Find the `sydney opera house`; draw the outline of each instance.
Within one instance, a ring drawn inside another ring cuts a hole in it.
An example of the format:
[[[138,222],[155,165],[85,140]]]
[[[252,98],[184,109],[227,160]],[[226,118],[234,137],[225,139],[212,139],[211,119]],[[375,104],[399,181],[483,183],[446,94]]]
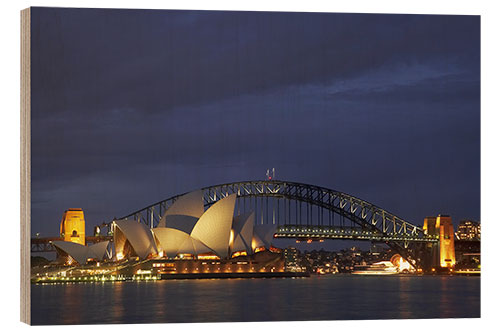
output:
[[[183,275],[203,274],[207,276],[275,273],[284,272],[284,259],[279,249],[273,247],[271,243],[275,231],[272,225],[255,225],[255,212],[235,216],[236,194],[228,195],[205,210],[201,191],[195,191],[184,195],[175,201],[163,215],[156,228],[151,228],[135,220],[115,220],[112,224],[113,237],[111,241],[104,241],[88,246],[69,241],[54,241],[53,244],[65,265],[76,266],[88,266],[93,263],[101,267],[108,267],[107,273],[124,276],[145,275],[166,278]]]

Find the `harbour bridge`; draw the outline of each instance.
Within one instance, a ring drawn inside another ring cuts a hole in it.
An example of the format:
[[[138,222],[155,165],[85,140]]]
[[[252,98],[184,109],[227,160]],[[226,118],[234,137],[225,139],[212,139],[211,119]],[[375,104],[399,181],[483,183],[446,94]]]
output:
[[[426,269],[429,265],[428,258],[429,248],[439,244],[439,236],[426,234],[423,229],[369,202],[346,193],[318,186],[294,182],[275,180],[266,180],[262,181],[246,181],[222,184],[202,188],[203,198],[205,209],[229,195],[237,193],[236,210],[237,215],[252,211],[256,214],[255,224],[275,225],[274,238],[285,238],[309,241],[322,241],[330,239],[379,242],[387,245],[402,256],[414,267]],[[162,216],[175,201],[186,193],[157,202],[118,219],[134,219],[152,228],[157,226]],[[32,239],[32,252],[42,252],[54,250],[49,238],[45,239]],[[108,236],[88,236],[87,242],[93,243],[112,238]],[[102,224],[110,231],[112,222]]]
[[[219,200],[231,194],[237,194],[236,211],[239,215],[249,211],[255,211],[256,224],[271,224],[276,226],[274,238],[290,238],[309,241],[330,239],[367,241],[384,243],[400,254],[414,266],[419,268],[427,266],[425,262],[426,246],[439,243],[439,236],[427,235],[422,228],[407,221],[369,202],[343,192],[313,185],[277,180],[267,180],[263,181],[244,181],[210,186],[202,188],[205,209],[209,207]],[[156,227],[165,211],[180,197],[185,194],[180,194],[158,202],[122,217],[119,219],[133,219],[146,224],[151,228]]]

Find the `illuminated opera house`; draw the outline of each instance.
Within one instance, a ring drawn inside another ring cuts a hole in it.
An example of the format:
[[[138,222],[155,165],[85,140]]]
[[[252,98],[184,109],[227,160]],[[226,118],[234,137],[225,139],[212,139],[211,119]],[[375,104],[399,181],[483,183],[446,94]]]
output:
[[[163,215],[157,227],[151,229],[144,224],[134,220],[116,220],[112,222],[113,238],[112,242],[102,242],[87,246],[72,242],[62,241],[53,242],[59,254],[69,258],[66,263],[83,265],[90,261],[106,261],[108,265],[112,264],[116,267],[121,267],[119,273],[126,275],[133,275],[143,273],[158,276],[200,273],[210,274],[284,272],[284,260],[279,249],[272,247],[271,243],[276,228],[271,225],[255,225],[255,213],[251,212],[235,216],[236,194],[229,195],[215,203],[205,211],[203,203],[202,190],[187,193],[175,201]]]

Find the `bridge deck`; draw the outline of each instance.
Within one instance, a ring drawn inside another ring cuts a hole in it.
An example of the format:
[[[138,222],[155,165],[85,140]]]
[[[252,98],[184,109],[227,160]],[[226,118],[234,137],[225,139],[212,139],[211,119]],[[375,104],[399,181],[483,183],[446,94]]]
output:
[[[437,237],[416,235],[408,233],[397,233],[393,234],[389,233],[384,234],[379,231],[370,230],[360,227],[344,227],[322,226],[287,225],[278,227],[274,236],[276,238],[318,239],[338,239],[361,240],[367,240],[384,242],[387,241],[423,242],[438,242],[439,238]]]

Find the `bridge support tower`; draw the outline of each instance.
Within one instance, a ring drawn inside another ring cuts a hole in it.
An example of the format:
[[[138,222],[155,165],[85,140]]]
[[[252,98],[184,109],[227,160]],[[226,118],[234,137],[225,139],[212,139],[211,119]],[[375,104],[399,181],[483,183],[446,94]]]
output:
[[[85,246],[85,223],[83,210],[79,208],[70,208],[64,212],[61,222],[60,229],[60,234],[64,241],[72,242],[80,244]]]
[[[448,268],[452,268],[455,264],[454,231],[451,217],[447,215],[439,215],[436,217],[425,217],[423,228],[425,234],[434,237],[439,238],[439,243],[430,243],[426,244],[426,249],[423,261],[424,270],[429,271],[432,269]]]

